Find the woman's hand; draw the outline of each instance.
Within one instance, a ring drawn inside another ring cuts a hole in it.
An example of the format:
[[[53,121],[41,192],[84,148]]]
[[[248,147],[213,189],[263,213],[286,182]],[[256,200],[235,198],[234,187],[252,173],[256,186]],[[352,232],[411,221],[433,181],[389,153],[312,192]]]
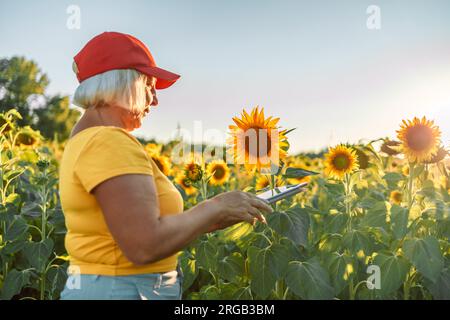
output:
[[[266,223],[266,219],[261,213],[261,211],[268,213],[273,211],[271,207],[263,200],[252,194],[240,191],[232,191],[230,192],[222,193],[209,200],[212,206],[215,206],[217,214],[217,220],[207,232],[210,232],[228,227],[237,223],[245,221],[253,225],[258,220],[263,223]]]

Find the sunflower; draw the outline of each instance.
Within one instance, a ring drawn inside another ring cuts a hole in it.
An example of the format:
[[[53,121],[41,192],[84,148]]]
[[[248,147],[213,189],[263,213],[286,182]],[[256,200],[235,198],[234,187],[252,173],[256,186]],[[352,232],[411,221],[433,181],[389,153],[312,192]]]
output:
[[[153,154],[151,157],[159,169],[164,175],[169,176],[171,175],[171,165],[170,161],[168,157],[163,155]]]
[[[29,126],[24,126],[18,133],[15,140],[15,145],[22,146],[32,147],[39,143],[41,136],[39,132],[34,130]]]
[[[270,183],[269,176],[265,175],[261,175],[256,181],[256,185],[255,186],[256,190],[261,190],[266,188],[270,186]],[[278,175],[275,180],[275,186],[278,187],[282,186],[283,185],[283,181],[282,180]]]
[[[230,175],[230,170],[226,163],[222,160],[215,160],[211,162],[210,162],[207,167],[207,175],[211,177],[209,181],[210,184],[213,185],[217,186],[222,185],[229,179]]]
[[[352,172],[358,169],[359,167],[355,150],[352,149],[343,145],[339,145],[334,148],[330,148],[328,153],[325,156],[325,170],[326,174],[333,178],[339,179],[343,179],[344,175]]]
[[[203,171],[202,166],[195,162],[196,161],[192,161],[188,163],[187,163],[184,168],[184,175],[193,183],[197,182],[201,180],[203,176]]]
[[[197,189],[193,186],[192,185],[189,179],[183,174],[179,174],[175,179],[175,182],[182,187],[186,194],[187,196],[192,195],[196,193],[197,191]]]
[[[402,174],[405,176],[409,176],[410,170],[409,165],[404,165],[402,168]]]
[[[387,154],[388,155],[392,156],[400,154],[401,152],[402,151],[398,150],[401,143],[397,141],[393,141],[388,139],[385,139],[380,149],[380,151]]]
[[[12,123],[4,114],[0,114],[0,134],[4,134],[8,132],[13,128],[13,124]],[[2,129],[3,127],[3,131]]]
[[[359,166],[360,169],[367,169],[369,166],[369,156],[362,150],[363,149],[358,147],[356,148],[355,149]]]
[[[161,153],[162,147],[162,146],[155,143],[149,143],[145,145],[145,149],[150,155],[159,154]]]
[[[438,149],[438,151],[434,154],[433,155],[430,160],[426,161],[424,161],[424,163],[433,164],[433,163],[437,163],[443,160],[449,155],[449,151],[448,151],[442,146],[441,145]]]
[[[292,162],[287,166],[285,167],[310,170],[311,172],[313,164],[310,160],[302,161],[296,160],[298,161]],[[311,180],[311,176],[304,176],[306,177],[296,178],[288,178],[287,181],[292,184],[297,184],[305,182],[310,182]]]
[[[233,117],[234,124],[229,126],[230,132],[230,136],[226,143],[231,147],[229,150],[233,155],[235,163],[240,164],[244,164],[248,171],[261,170],[266,171],[270,171],[273,166],[279,167],[280,160],[283,160],[286,156],[289,145],[285,136],[286,130],[279,131],[277,125],[279,118],[274,118],[271,116],[265,119],[264,108],[255,107],[249,115],[244,109],[239,117]]]
[[[390,201],[395,204],[400,205],[403,199],[403,196],[401,192],[399,191],[395,190],[390,193]]]
[[[312,167],[313,166],[315,168],[319,167],[321,165],[320,160],[319,158],[315,158],[317,159],[313,159]]]
[[[425,116],[421,119],[415,117],[412,121],[408,120],[408,121],[403,120],[400,130],[397,131],[397,136],[402,144],[402,150],[409,162],[420,162],[429,161],[438,150],[440,143],[440,139],[441,133],[438,127],[434,125],[434,121],[427,120]]]

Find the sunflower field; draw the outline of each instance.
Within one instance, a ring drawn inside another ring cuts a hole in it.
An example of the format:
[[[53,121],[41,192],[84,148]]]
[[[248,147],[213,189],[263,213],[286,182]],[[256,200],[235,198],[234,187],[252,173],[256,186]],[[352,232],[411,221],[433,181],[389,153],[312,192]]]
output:
[[[396,132],[386,132],[387,136],[397,136],[393,141],[387,138],[356,144],[338,144],[321,153],[293,155],[289,153],[289,130],[279,128],[279,118],[266,117],[263,109],[255,108],[249,112],[245,111],[230,120],[230,149],[233,154],[233,163],[220,159],[209,160],[194,152],[183,165],[174,165],[171,159],[173,149],[180,140],[167,143],[142,143],[145,149],[162,172],[170,178],[182,193],[187,209],[222,192],[236,190],[257,193],[280,186],[308,182],[306,191],[273,205],[274,213],[264,215],[268,223],[242,224],[204,234],[188,246],[179,256],[184,275],[183,290],[186,299],[450,299],[450,162],[446,146],[442,144],[440,129],[434,122],[425,118],[404,120]],[[0,115],[0,299],[57,299],[65,283],[69,257],[64,248],[65,225],[58,194],[58,164],[66,142],[44,140],[39,132],[29,127],[19,127],[15,122],[22,116],[13,109]],[[236,144],[238,135],[250,129],[274,129],[277,136],[277,171],[273,174],[266,174],[264,157]]]

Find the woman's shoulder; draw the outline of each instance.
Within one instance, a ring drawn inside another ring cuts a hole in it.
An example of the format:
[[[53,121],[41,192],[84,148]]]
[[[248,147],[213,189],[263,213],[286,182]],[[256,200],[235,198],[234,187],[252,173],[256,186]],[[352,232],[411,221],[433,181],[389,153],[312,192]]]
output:
[[[140,143],[134,136],[124,129],[119,127],[113,126],[92,126],[77,131],[73,131],[68,143],[75,143],[78,141],[82,142],[82,144],[103,143],[128,142],[140,145],[142,147]]]

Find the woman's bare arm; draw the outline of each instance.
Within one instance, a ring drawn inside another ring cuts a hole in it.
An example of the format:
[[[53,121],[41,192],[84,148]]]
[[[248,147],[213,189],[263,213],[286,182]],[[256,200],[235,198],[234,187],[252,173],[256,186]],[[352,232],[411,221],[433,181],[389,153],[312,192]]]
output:
[[[181,214],[160,216],[158,199],[156,195],[156,188],[152,175],[128,174],[106,180],[94,188],[92,192],[96,198],[102,210],[107,224],[111,233],[121,249],[130,261],[137,265],[142,265],[160,260],[177,252],[185,247],[198,236],[210,230],[212,225],[217,224],[227,226],[242,221],[254,222],[255,217],[264,222],[259,210],[270,212],[271,208],[262,201],[241,192],[230,192],[203,202]]]

